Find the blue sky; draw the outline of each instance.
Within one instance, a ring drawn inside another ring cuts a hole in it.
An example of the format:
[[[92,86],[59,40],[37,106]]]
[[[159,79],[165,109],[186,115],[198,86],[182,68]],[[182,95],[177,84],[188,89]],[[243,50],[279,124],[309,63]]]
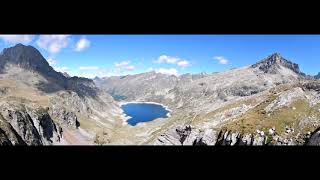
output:
[[[285,58],[299,64],[302,71],[310,75],[314,75],[320,72],[320,35],[8,35],[0,35],[0,49],[12,46],[18,43],[35,46],[57,71],[65,71],[73,76],[82,76],[92,78],[96,76],[102,77],[105,76],[135,74],[153,70],[163,73],[179,75],[186,73],[214,72],[227,70],[228,69],[253,64],[273,53],[278,52]]]

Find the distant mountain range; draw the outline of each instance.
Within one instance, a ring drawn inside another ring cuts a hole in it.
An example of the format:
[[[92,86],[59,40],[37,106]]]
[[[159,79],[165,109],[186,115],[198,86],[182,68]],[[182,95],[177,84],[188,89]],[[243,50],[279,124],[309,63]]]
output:
[[[38,50],[31,46],[18,44],[13,47],[4,49],[0,56],[0,145],[49,145],[64,144],[68,145],[77,144],[128,144],[141,145],[145,144],[164,145],[319,145],[320,109],[320,76],[309,76],[300,71],[299,65],[285,59],[278,52],[252,65],[233,69],[217,73],[186,74],[179,76],[161,74],[154,71],[134,75],[107,77],[90,79],[79,77],[71,77],[66,73],[56,72],[48,63]],[[133,127],[128,125],[120,107],[121,103],[130,101],[151,101],[166,105],[172,112],[170,117],[164,120],[159,119],[145,123],[140,123]]]

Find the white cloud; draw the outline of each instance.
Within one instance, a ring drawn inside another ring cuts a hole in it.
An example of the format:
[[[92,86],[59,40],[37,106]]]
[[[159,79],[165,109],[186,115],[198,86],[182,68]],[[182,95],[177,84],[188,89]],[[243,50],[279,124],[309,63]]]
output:
[[[160,73],[169,75],[173,75],[178,76],[178,71],[174,68],[164,69],[166,68],[161,68],[155,71],[158,73]]]
[[[127,66],[126,66],[123,68],[129,71],[136,69],[135,68],[135,66],[131,65]]]
[[[109,75],[110,73],[107,69],[95,66],[82,66],[81,68],[80,66],[74,75],[82,77],[91,78],[95,78],[96,76],[100,77],[104,77]]]
[[[103,76],[99,76],[97,72],[80,72],[75,75],[79,77],[91,78],[95,78],[96,76],[100,77],[104,77]]]
[[[188,61],[184,60],[182,61],[180,61],[176,64],[179,66],[184,68],[185,67],[189,66],[190,64]]]
[[[124,70],[131,71],[135,69],[135,66],[134,66],[130,64],[132,62],[128,61],[122,61],[120,62],[115,62],[114,64],[116,68],[120,71]]]
[[[229,62],[229,60],[221,56],[215,56],[214,59],[216,60],[221,64],[228,64]]]
[[[81,38],[76,44],[75,51],[81,51],[89,47],[90,47],[90,41],[85,38]]]
[[[70,41],[69,36],[71,35],[40,35],[39,38],[36,43],[39,47],[44,49],[48,51],[51,54],[55,54],[59,52],[62,48],[66,48],[68,45]]]
[[[166,62],[164,63],[174,64],[181,59],[179,59],[179,58],[167,56],[168,55],[162,55],[154,62],[157,63],[161,63]]]
[[[14,44],[21,43],[26,44],[30,43],[33,39],[33,35],[0,35],[0,38],[5,42],[10,44]]]
[[[165,55],[161,55],[158,59],[153,62],[158,64],[162,63],[175,64],[179,66],[180,67],[184,68],[190,65],[189,61],[181,59],[177,57],[173,57]]]
[[[124,67],[130,64],[130,61],[123,61],[119,63],[117,62],[113,63],[115,64],[115,67]]]
[[[61,72],[68,72],[69,70],[69,68],[64,66],[65,67],[53,67],[56,71]]]
[[[70,75],[76,76],[89,78],[93,78],[97,76],[100,77],[105,77],[116,76],[127,75],[129,71],[134,70],[135,67],[133,65],[130,65],[126,66],[122,66],[121,68],[117,67],[107,68],[92,66],[84,66],[80,67],[74,72]]]
[[[147,72],[153,71],[155,70],[151,67],[147,69]]]
[[[53,65],[57,64],[57,61],[55,60],[51,57],[50,56],[47,60],[49,64],[49,65]]]
[[[100,68],[96,66],[82,66],[78,68],[80,69],[78,70],[86,71],[99,70]]]

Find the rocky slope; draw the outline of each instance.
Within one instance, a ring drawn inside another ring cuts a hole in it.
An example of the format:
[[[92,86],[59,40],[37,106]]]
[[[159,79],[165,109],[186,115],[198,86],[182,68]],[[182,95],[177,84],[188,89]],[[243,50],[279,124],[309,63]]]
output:
[[[157,73],[154,71],[149,72],[135,75],[120,76],[116,76],[105,78],[99,79],[95,79],[96,84],[101,88],[105,90],[110,94],[117,100],[124,100],[128,101],[140,99],[148,100],[153,101],[159,97],[161,99],[162,96],[166,94],[166,92],[174,87],[178,81],[178,77],[171,75],[171,76],[163,74]]]
[[[15,46],[10,48],[5,48],[0,55],[0,105],[1,103],[0,111],[3,114],[1,132],[1,141],[5,144],[16,144],[39,145],[58,144],[63,141],[67,144],[73,144],[72,140],[64,139],[63,132],[72,131],[79,134],[76,136],[85,136],[93,142],[95,136],[99,129],[113,129],[113,125],[118,122],[123,123],[120,119],[121,111],[118,105],[111,96],[97,88],[95,84],[91,79],[76,77],[72,77],[55,71],[42,56],[39,51],[31,46],[25,46],[20,43]]]
[[[62,136],[62,128],[56,123],[52,120],[46,109],[33,104],[31,102],[26,105],[17,101],[15,102],[1,102],[0,107],[0,132],[2,135],[0,139],[0,144],[5,145],[49,145],[55,142],[59,142]]]

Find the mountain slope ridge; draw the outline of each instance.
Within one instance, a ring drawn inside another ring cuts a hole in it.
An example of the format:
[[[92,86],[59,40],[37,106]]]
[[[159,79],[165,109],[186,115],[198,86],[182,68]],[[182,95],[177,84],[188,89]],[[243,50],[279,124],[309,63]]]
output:
[[[86,132],[93,136],[97,133],[96,129],[109,128],[120,119],[121,111],[117,103],[114,102],[112,97],[97,88],[93,80],[80,77],[68,77],[59,72],[56,72],[48,63],[38,50],[31,46],[26,46],[18,44],[14,46],[3,50],[0,56],[0,87],[4,92],[0,98],[0,102],[6,102],[8,107],[12,107],[14,102],[23,105],[31,105],[30,109],[35,109],[39,106],[45,109],[53,123],[65,130],[74,129],[78,132]],[[108,128],[100,125],[90,126],[86,126],[87,122],[96,121],[103,122]],[[63,137],[63,132],[60,137],[45,144],[57,144]],[[39,142],[45,136],[43,135],[33,138]],[[24,113],[19,108],[16,113]],[[24,118],[22,121],[29,122],[28,118]],[[79,126],[82,127],[82,131],[77,130]],[[42,145],[40,142],[35,144]],[[33,143],[37,141],[32,141],[31,146]],[[7,117],[5,120],[9,120]]]

